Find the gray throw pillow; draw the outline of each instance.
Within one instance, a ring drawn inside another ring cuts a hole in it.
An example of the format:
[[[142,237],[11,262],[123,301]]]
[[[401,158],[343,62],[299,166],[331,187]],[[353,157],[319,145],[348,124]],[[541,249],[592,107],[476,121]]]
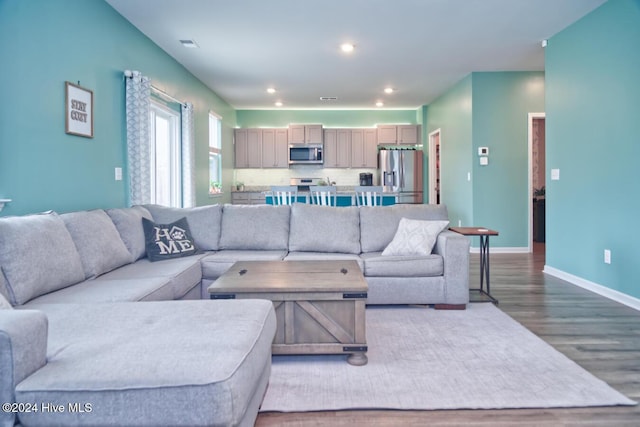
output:
[[[133,257],[122,240],[118,231],[109,216],[102,210],[94,210],[90,211],[79,211],[60,215],[73,239],[81,259],[86,278],[91,279],[126,264],[133,262]]]
[[[0,263],[6,279],[10,302],[15,306],[23,304],[36,297],[74,284],[84,280],[85,276],[81,260],[70,234],[61,218],[54,212],[42,214],[0,218]]]
[[[158,205],[144,205],[151,214],[155,222],[162,223],[168,223],[173,222],[181,218],[186,218],[188,222],[196,244],[200,250],[215,251],[219,249],[219,245],[221,229],[222,207],[218,204],[191,208],[175,208]]]

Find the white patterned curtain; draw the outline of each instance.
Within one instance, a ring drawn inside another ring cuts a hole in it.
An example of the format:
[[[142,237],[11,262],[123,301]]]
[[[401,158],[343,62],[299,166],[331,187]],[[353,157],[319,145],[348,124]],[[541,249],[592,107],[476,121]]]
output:
[[[140,71],[125,71],[126,91],[126,114],[127,136],[127,159],[129,182],[129,204],[134,205],[151,203],[151,162],[149,126],[151,84],[149,78],[141,75]]]
[[[182,159],[182,200],[183,207],[194,207],[196,198],[195,183],[195,145],[194,130],[193,107],[192,103],[183,103],[181,106],[181,124],[182,146],[182,151],[181,155]]]

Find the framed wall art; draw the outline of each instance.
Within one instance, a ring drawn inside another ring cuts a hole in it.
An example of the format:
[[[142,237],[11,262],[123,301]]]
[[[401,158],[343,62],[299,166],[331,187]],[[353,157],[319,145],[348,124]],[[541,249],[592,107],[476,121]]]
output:
[[[93,138],[94,129],[93,128],[93,92],[78,85],[69,82],[65,82],[66,106],[65,131],[69,134],[91,138]]]

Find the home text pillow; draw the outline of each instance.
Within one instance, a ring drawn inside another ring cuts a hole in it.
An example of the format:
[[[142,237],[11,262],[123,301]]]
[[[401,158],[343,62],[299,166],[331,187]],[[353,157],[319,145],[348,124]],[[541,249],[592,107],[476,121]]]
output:
[[[198,249],[203,250],[215,251],[219,249],[222,215],[222,206],[217,204],[190,208],[176,208],[157,205],[145,205],[145,207],[151,214],[155,222],[162,223],[169,223],[177,220],[183,217],[186,217],[195,240]]]
[[[142,218],[147,256],[151,262],[167,259],[189,256],[199,253],[191,233],[188,222],[186,218],[182,218],[170,224],[157,224],[145,218]]]
[[[382,253],[383,256],[419,256],[431,254],[433,247],[435,244],[438,234],[448,226],[449,221],[425,221],[402,218],[399,223],[397,231],[393,239],[387,246]]]

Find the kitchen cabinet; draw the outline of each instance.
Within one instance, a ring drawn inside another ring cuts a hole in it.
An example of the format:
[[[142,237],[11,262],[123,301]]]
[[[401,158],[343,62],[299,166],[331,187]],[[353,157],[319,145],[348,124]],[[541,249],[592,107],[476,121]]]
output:
[[[261,166],[264,168],[288,168],[288,134],[287,129],[262,129],[262,157]]]
[[[353,129],[351,132],[351,167],[358,168],[377,168],[377,158],[378,150],[377,133],[376,129]]]
[[[258,168],[262,167],[262,134],[261,129],[236,129],[234,134],[235,168]]]
[[[351,130],[347,129],[326,129],[324,132],[324,167],[331,168],[347,168],[351,166]]]
[[[290,125],[288,133],[288,144],[322,144],[323,140],[323,130],[322,125],[299,125]]]
[[[377,144],[381,145],[386,144],[400,144],[413,145],[420,144],[421,139],[420,135],[421,125],[379,125],[377,128]]]
[[[266,204],[266,195],[262,192],[231,192],[231,204],[250,204],[254,205],[259,204]]]

